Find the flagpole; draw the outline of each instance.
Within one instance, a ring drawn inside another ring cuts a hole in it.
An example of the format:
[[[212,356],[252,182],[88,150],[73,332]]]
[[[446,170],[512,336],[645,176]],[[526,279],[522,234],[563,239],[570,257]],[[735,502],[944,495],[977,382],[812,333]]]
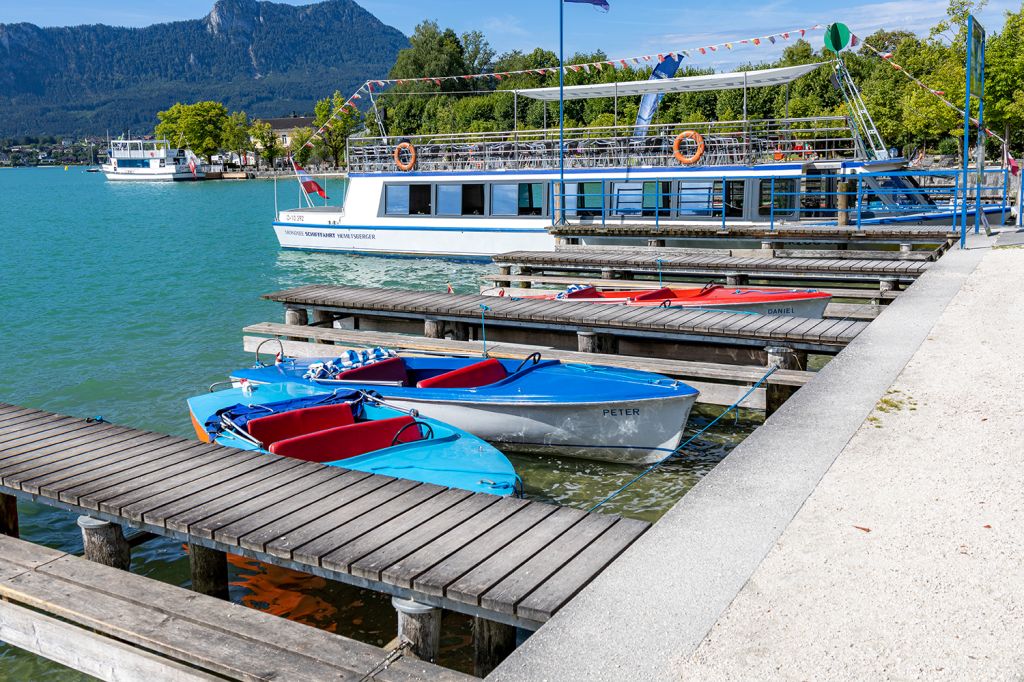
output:
[[[559,0],[559,6],[559,133],[559,162],[560,180],[559,185],[560,199],[559,204],[560,214],[557,220],[557,224],[564,224],[565,210],[564,161],[564,0]]]

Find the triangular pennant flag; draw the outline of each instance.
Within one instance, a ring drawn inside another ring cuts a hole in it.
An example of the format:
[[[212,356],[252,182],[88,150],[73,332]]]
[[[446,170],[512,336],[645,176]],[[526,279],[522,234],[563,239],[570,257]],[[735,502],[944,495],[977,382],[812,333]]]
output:
[[[728,43],[724,43],[724,46],[727,48],[725,49],[731,50],[732,48],[732,44],[727,42]]]
[[[690,53],[687,51],[683,50],[682,52],[681,50],[681,54],[688,58],[690,57]]]
[[[860,40],[856,35],[852,34],[851,33],[850,47],[854,47],[858,45],[860,41]]]
[[[585,64],[584,63],[583,68],[586,73],[590,73],[590,66],[589,64]]]
[[[351,99],[354,100],[361,99],[361,97],[358,93],[354,93],[356,94],[353,94]]]
[[[800,29],[799,32],[801,38],[805,36],[806,32],[806,29]]]
[[[709,46],[709,48],[712,52],[716,52],[717,50],[716,46]]]
[[[441,80],[438,78],[434,78],[433,80],[435,84],[435,85],[440,86],[441,84]]]
[[[768,36],[768,40],[773,44],[775,44],[776,40],[774,36]]]
[[[627,68],[627,63],[625,59],[621,59],[620,61],[623,68]]]
[[[705,48],[704,47],[700,47],[702,48],[699,48],[699,52],[703,55],[706,55],[707,53]]]
[[[756,38],[752,39],[753,44],[757,46],[758,45],[760,45],[760,40],[759,38]]]
[[[594,65],[598,71],[602,71],[603,69],[603,64],[604,63],[598,62],[594,64]]]
[[[781,34],[781,35],[783,39],[788,40],[790,36],[791,35],[787,32],[785,32]]]
[[[665,61],[665,57],[663,54],[659,54],[657,55],[659,63],[661,63]]]

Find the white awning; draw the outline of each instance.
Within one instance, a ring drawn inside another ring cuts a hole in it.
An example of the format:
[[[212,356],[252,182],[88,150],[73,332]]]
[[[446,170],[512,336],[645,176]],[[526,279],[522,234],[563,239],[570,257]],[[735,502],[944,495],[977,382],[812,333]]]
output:
[[[822,62],[795,66],[759,70],[659,79],[568,86],[564,87],[564,99],[569,100],[638,95],[653,93],[693,92],[747,88],[785,84],[803,76],[827,63]],[[518,90],[518,94],[540,100],[559,101],[559,87],[552,87]]]

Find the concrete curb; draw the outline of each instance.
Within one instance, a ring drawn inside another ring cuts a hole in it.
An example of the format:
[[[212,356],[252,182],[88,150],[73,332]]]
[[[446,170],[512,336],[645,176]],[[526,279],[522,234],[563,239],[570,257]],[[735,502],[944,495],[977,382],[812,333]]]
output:
[[[670,678],[673,662],[688,658],[748,580],[826,472],[930,332],[936,321],[988,250],[992,240],[974,236],[963,251],[955,249],[945,255],[876,319],[861,335],[674,506],[657,524],[486,679],[491,680],[645,680]]]

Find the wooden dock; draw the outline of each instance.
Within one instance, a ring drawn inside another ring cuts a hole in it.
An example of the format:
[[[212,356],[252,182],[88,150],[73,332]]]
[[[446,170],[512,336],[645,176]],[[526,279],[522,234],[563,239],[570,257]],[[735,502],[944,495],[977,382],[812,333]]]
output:
[[[505,267],[517,266],[529,273],[542,272],[620,273],[725,278],[731,284],[740,284],[749,279],[850,282],[913,282],[928,266],[928,261],[873,258],[845,258],[745,257],[684,253],[661,252],[657,249],[620,247],[616,249],[577,249],[553,251],[515,251],[494,256],[494,262]]]
[[[0,403],[0,492],[223,552],[234,553],[433,606],[458,611],[500,623],[537,629],[649,527],[649,523],[530,501],[479,494],[231,448]]]
[[[487,328],[516,328],[524,330],[548,330],[576,335],[597,333],[612,337],[638,337],[644,340],[665,340],[762,348],[771,344],[784,344],[797,350],[834,354],[854,339],[867,323],[855,320],[824,320],[779,316],[767,316],[713,311],[595,305],[562,301],[531,301],[480,295],[464,295],[392,289],[310,285],[266,294],[264,298],[282,303],[289,309],[313,310],[315,319],[320,313],[358,318],[382,318],[442,321],[478,327],[483,313]]]
[[[201,681],[224,680],[319,682],[323,680],[360,680],[377,670],[376,680],[442,680],[464,682],[475,678],[322,630],[42,546],[0,535],[0,640],[99,678],[110,680]],[[390,661],[386,670],[381,670],[383,661]]]
[[[862,242],[939,244],[957,238],[956,234],[945,226],[869,225],[829,226],[807,223],[784,223],[753,225],[722,224],[718,222],[643,222],[607,221],[603,224],[599,219],[590,221],[574,221],[564,225],[553,225],[548,228],[551,233],[561,238],[595,237],[621,237],[671,239],[735,239],[819,243],[851,243]]]

